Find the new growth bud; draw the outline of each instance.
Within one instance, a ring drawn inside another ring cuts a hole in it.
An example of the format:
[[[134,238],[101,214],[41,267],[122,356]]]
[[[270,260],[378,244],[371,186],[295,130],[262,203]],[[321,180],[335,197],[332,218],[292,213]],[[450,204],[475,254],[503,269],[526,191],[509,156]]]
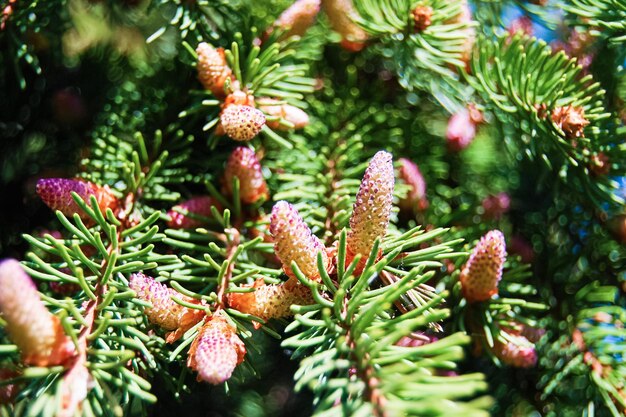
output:
[[[225,57],[223,48],[216,48],[202,41],[198,46],[196,50],[198,57],[197,68],[199,81],[201,82],[205,89],[209,90],[217,97],[221,98],[225,96],[224,88],[224,84],[227,78],[231,77],[232,71],[228,66]]]
[[[193,309],[183,306],[175,302],[172,298],[174,296],[186,302],[194,304],[201,304],[198,300],[192,298],[179,293],[173,289],[166,286],[158,282],[153,278],[140,273],[136,273],[131,275],[129,282],[129,287],[137,293],[137,298],[152,304],[152,307],[143,309],[149,321],[170,332],[166,336],[166,342],[171,343],[177,340],[189,329],[201,320],[205,315],[204,310]]]
[[[331,266],[323,244],[311,231],[301,218],[297,210],[290,204],[284,201],[280,201],[273,206],[270,222],[270,232],[274,238],[275,252],[282,264],[284,272],[291,278],[296,278],[291,268],[291,264],[294,260],[299,268],[306,277],[315,281],[320,281],[320,274],[317,265],[317,255],[321,252],[326,270]]]
[[[248,204],[253,204],[263,198],[267,199],[269,196],[267,186],[261,170],[261,166],[253,150],[246,147],[237,147],[230,156],[227,162],[224,174],[224,186],[228,194],[233,195],[233,180],[236,176],[239,180],[239,197],[242,202]]]
[[[361,260],[356,272],[360,272],[371,252],[377,238],[383,239],[386,234],[392,207],[394,184],[394,173],[391,154],[380,150],[371,160],[366,170],[353,206],[353,212],[350,218],[350,230],[347,237],[347,263],[351,262],[357,254],[361,254]]]
[[[265,116],[261,111],[251,106],[245,105],[235,105],[225,107],[220,116],[221,125],[227,135],[233,139],[239,141],[248,141],[254,138],[260,132],[266,121]]]
[[[49,366],[62,364],[75,353],[74,345],[64,333],[59,319],[48,311],[42,301],[34,283],[16,260],[8,259],[0,262],[0,312],[7,324],[6,329],[11,340],[17,345],[21,352],[23,362],[28,365],[41,366]]]
[[[187,361],[187,366],[198,372],[198,379],[215,385],[223,383],[229,379],[236,366],[242,362],[246,353],[245,346],[236,333],[235,329],[221,313],[216,313],[205,322],[192,344]]]
[[[79,179],[47,178],[41,179],[37,182],[36,191],[43,202],[53,210],[58,210],[67,216],[71,216],[76,213],[85,221],[91,221],[90,217],[84,212],[74,200],[71,193],[75,192],[90,206],[90,196],[95,196],[101,211],[105,212],[107,208],[114,210],[118,205],[118,200],[112,193],[108,186],[101,186]]]
[[[196,228],[201,226],[204,224],[201,220],[193,218],[183,213],[186,212],[206,217],[212,217],[211,206],[215,206],[219,209],[219,205],[210,197],[204,196],[192,198],[173,207],[167,214],[171,218],[167,223],[168,227],[176,229],[187,228]]]
[[[498,294],[498,284],[501,279],[504,263],[506,259],[506,249],[504,235],[498,230],[492,230],[482,237],[472,252],[469,259],[462,269],[460,278],[462,291],[463,295],[469,303],[481,302],[489,299],[494,295]]]

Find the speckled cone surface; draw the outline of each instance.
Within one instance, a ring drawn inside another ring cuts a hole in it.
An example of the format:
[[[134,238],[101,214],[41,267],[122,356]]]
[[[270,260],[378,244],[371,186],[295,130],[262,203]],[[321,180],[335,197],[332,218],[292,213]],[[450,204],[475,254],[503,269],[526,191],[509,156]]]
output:
[[[211,206],[219,207],[210,196],[201,196],[199,197],[195,197],[176,205],[167,213],[170,219],[167,223],[168,227],[177,229],[186,228],[196,228],[201,226],[204,224],[201,220],[195,219],[182,213],[184,211],[206,217],[212,217]]]
[[[353,206],[353,212],[350,218],[350,230],[347,237],[347,253],[346,262],[350,263],[357,254],[362,255],[356,274],[360,272],[371,252],[377,238],[383,239],[386,234],[392,207],[394,184],[394,173],[391,154],[380,150],[371,160],[366,170]]]
[[[251,106],[245,105],[235,105],[228,105],[220,115],[221,126],[226,134],[233,139],[239,141],[248,141],[254,138],[260,132],[266,121],[265,116],[263,112]]]
[[[225,57],[223,48],[215,48],[207,43],[203,42],[198,45],[196,52],[198,56],[197,68],[199,81],[201,82],[205,89],[210,90],[216,97],[221,97],[225,96],[224,87],[225,80],[232,75],[232,71],[228,66]]]
[[[324,265],[327,269],[331,266],[323,243],[315,236],[304,222],[295,208],[290,204],[284,201],[278,201],[273,208],[270,220],[270,232],[274,239],[275,252],[283,266],[283,270],[290,278],[296,278],[291,268],[291,262],[295,261],[302,273],[308,278],[315,281],[321,280],[317,264],[317,254],[321,252]]]
[[[48,311],[42,301],[34,283],[16,260],[8,259],[0,262],[0,312],[7,323],[5,328],[9,334],[10,339],[17,345],[21,353],[23,362],[28,365],[41,366],[49,366],[61,364],[75,353],[73,342],[64,333],[59,319]]]
[[[584,136],[584,129],[590,122],[585,118],[584,109],[581,107],[575,107],[570,105],[565,107],[558,107],[553,110],[551,116],[553,122],[563,130],[567,138],[578,138]]]
[[[291,305],[308,305],[314,303],[310,290],[304,286],[300,284],[293,278],[286,282],[278,285],[266,285],[261,277],[252,286],[256,291],[248,293],[231,293],[227,294],[229,306],[243,313],[251,314],[264,320],[287,317],[291,316],[292,314],[290,309]]]
[[[242,202],[248,204],[252,204],[263,198],[268,198],[269,195],[266,183],[261,170],[261,166],[253,150],[246,147],[237,147],[231,154],[227,162],[224,174],[224,185],[228,194],[233,195],[233,180],[236,176],[239,180],[239,197]]]
[[[246,351],[244,344],[237,335],[234,327],[219,313],[216,313],[206,321],[200,330],[190,349],[187,364],[192,369],[198,372],[198,379],[215,385],[223,383],[229,379],[237,365],[243,361]]]
[[[492,230],[482,237],[472,252],[469,259],[463,268],[460,277],[462,292],[467,301],[471,303],[485,301],[489,299],[494,295],[498,293],[498,284],[501,279],[504,263],[506,259],[506,249],[504,235],[498,230]]]
[[[95,196],[101,211],[105,212],[108,207],[114,211],[118,204],[118,200],[111,192],[107,185],[101,186],[79,179],[47,178],[41,179],[37,182],[36,191],[44,203],[53,210],[59,210],[65,215],[69,217],[76,213],[84,220],[91,220],[83,210],[78,206],[72,197],[71,192],[75,192],[90,206],[90,196]]]
[[[165,330],[170,330],[165,340],[169,343],[174,342],[204,317],[205,313],[201,310],[193,309],[185,307],[175,302],[171,297],[174,296],[182,300],[190,303],[199,304],[198,300],[186,296],[158,282],[153,278],[140,273],[136,273],[131,275],[129,282],[129,287],[137,293],[137,298],[152,304],[152,308],[145,308],[144,312],[150,322],[157,325]]]

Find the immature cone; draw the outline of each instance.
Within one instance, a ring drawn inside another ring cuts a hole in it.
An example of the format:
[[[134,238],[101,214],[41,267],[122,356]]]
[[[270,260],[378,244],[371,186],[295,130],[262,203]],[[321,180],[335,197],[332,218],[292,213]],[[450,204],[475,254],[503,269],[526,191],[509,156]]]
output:
[[[551,116],[554,123],[565,133],[566,137],[571,139],[573,138],[584,137],[584,129],[590,122],[585,117],[583,107],[575,107],[571,105],[564,107],[558,107],[553,110]]]
[[[293,278],[284,283],[277,285],[266,285],[261,277],[252,286],[256,291],[248,293],[227,293],[228,305],[239,311],[247,314],[251,314],[266,321],[273,318],[279,318],[288,317],[292,315],[290,308],[293,305],[308,305],[313,303],[311,292],[308,288],[300,284]]]
[[[502,275],[503,266],[506,259],[506,249],[504,235],[498,230],[492,230],[482,237],[472,252],[469,259],[462,269],[460,278],[462,291],[463,295],[469,303],[480,302],[488,300],[494,295],[498,293],[498,284],[501,279]]]
[[[512,36],[519,32],[527,36],[533,36],[534,32],[533,24],[532,20],[527,16],[521,16],[511,21],[508,27],[508,33]]]
[[[185,307],[175,302],[171,297],[174,296],[186,302],[194,304],[201,304],[198,300],[186,296],[158,282],[154,279],[140,272],[131,275],[129,282],[129,287],[137,293],[137,298],[152,304],[151,308],[145,308],[144,312],[147,316],[149,321],[170,332],[166,336],[166,342],[171,343],[177,340],[189,329],[201,320],[205,315],[204,311]]]
[[[79,179],[47,178],[38,180],[36,187],[36,191],[44,203],[52,209],[61,211],[64,215],[71,216],[75,213],[79,214],[82,219],[88,221],[92,220],[87,215],[74,200],[71,193],[75,192],[90,206],[90,196],[95,196],[100,210],[104,212],[108,208],[115,210],[119,203],[117,198],[113,195],[108,186],[101,186]]]
[[[367,33],[359,26],[354,22],[354,18],[358,15],[351,0],[322,0],[322,5],[329,19],[332,28],[341,35],[343,39],[342,46],[347,49],[353,51],[357,51],[363,48],[368,38]]]
[[[447,143],[449,148],[454,151],[461,151],[470,145],[476,134],[476,125],[482,120],[482,116],[478,110],[471,106],[459,111],[451,116],[448,122],[446,134]]]
[[[297,0],[278,17],[273,26],[287,31],[282,36],[286,38],[293,36],[302,36],[314,23],[317,15],[320,9],[320,0]]]
[[[202,41],[198,46],[196,50],[198,57],[197,69],[198,73],[198,78],[206,90],[210,90],[216,97],[224,97],[224,84],[227,78],[231,77],[232,71],[228,66],[225,57],[223,48],[216,48]]]
[[[399,206],[401,209],[406,211],[423,210],[428,207],[428,201],[426,198],[426,182],[420,171],[418,166],[407,158],[400,158],[399,161],[400,162],[399,177],[403,180],[405,184],[409,185],[410,189],[406,197],[399,201]]]
[[[266,182],[262,175],[261,166],[253,150],[246,147],[237,147],[231,154],[227,162],[224,174],[224,185],[228,194],[233,195],[233,180],[236,176],[239,180],[239,197],[242,202],[248,204],[252,204],[263,198],[267,199],[269,196]]]
[[[515,367],[522,368],[529,368],[535,366],[537,361],[537,354],[534,344],[529,341],[525,337],[517,335],[508,335],[515,341],[509,341],[505,343],[498,341],[495,342],[494,347],[494,353],[504,364]]]
[[[260,132],[266,121],[264,114],[259,110],[251,106],[243,105],[228,105],[222,112],[220,116],[221,125],[227,135],[233,139],[239,141],[248,141],[254,138]]]
[[[510,198],[508,194],[504,192],[502,192],[495,195],[491,195],[487,197],[483,200],[481,204],[484,211],[484,217],[488,219],[499,219],[509,210],[510,206]]]
[[[206,320],[191,346],[187,362],[187,366],[198,372],[198,379],[216,385],[223,383],[229,379],[236,366],[242,362],[246,353],[245,346],[236,333],[236,329],[223,317],[221,313],[217,313]]]
[[[413,9],[412,14],[414,22],[414,30],[416,33],[420,33],[427,29],[431,24],[431,20],[433,12],[433,9],[429,6],[418,5]]]
[[[327,270],[330,266],[330,261],[326,253],[323,243],[315,236],[304,222],[295,208],[290,204],[284,201],[279,201],[273,206],[270,222],[270,232],[274,239],[275,252],[282,264],[284,272],[290,277],[295,279],[295,275],[291,268],[291,264],[294,260],[302,273],[308,278],[315,281],[321,280],[317,264],[318,253],[322,254],[323,263]]]
[[[205,196],[201,196],[199,197],[195,197],[174,206],[167,214],[171,219],[167,222],[168,227],[176,229],[189,228],[196,228],[204,225],[203,220],[195,219],[183,213],[186,212],[206,217],[212,217],[211,206],[215,206],[219,208],[219,206],[211,197]]]
[[[371,160],[366,170],[353,206],[353,212],[350,219],[350,230],[347,237],[347,253],[346,262],[350,263],[356,255],[361,254],[361,260],[356,272],[360,272],[371,252],[377,238],[383,239],[386,234],[392,207],[394,184],[394,173],[391,153],[379,151]]]
[[[8,259],[0,262],[0,312],[7,324],[6,329],[11,340],[17,345],[21,352],[23,362],[28,365],[41,366],[49,366],[62,364],[75,352],[73,343],[65,334],[58,318],[50,313],[44,305],[34,283],[16,260]]]
[[[287,104],[281,104],[281,102],[277,100],[265,98],[261,100],[264,104],[259,106],[259,109],[269,116],[273,116],[281,118],[289,122],[294,125],[293,129],[301,129],[309,124],[309,117],[307,113],[297,107]],[[276,120],[272,121],[267,121],[266,124],[271,128],[275,130],[287,130],[291,129],[287,126],[280,124],[280,120]]]

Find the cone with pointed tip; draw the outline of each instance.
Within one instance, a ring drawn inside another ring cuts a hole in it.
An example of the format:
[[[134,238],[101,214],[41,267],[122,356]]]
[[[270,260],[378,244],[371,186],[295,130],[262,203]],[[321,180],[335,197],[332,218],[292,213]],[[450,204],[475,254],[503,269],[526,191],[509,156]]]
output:
[[[243,105],[228,105],[222,112],[220,116],[221,125],[225,133],[234,140],[241,141],[248,141],[254,138],[260,132],[266,121],[265,116],[263,112],[251,106]]]
[[[407,158],[400,158],[399,178],[411,188],[405,197],[398,204],[401,209],[409,212],[425,210],[428,206],[428,201],[426,197],[426,182],[418,166]]]
[[[295,261],[302,273],[308,278],[315,281],[321,280],[319,271],[317,267],[317,259],[318,253],[322,253],[323,262],[327,270],[330,268],[330,261],[326,253],[323,243],[315,236],[304,222],[295,208],[290,204],[284,201],[279,201],[273,206],[270,222],[270,232],[273,236],[275,251],[283,266],[283,270],[290,278],[296,278],[291,268],[291,263]]]
[[[231,293],[227,294],[227,298],[229,306],[241,312],[253,315],[266,321],[273,318],[281,318],[288,317],[292,315],[290,308],[293,305],[308,305],[314,303],[310,290],[292,278],[286,282],[278,285],[267,285],[262,278],[258,278],[252,286],[255,290],[254,292],[244,293]],[[254,327],[259,327],[258,322]]]
[[[237,335],[235,329],[219,311],[206,320],[192,344],[188,355],[187,366],[198,372],[197,380],[208,382],[215,385],[221,384],[229,379],[237,365],[243,361],[246,351],[244,344]]]
[[[506,259],[506,249],[504,235],[498,230],[492,230],[482,237],[472,252],[469,259],[462,269],[460,278],[462,291],[463,295],[469,303],[481,302],[489,299],[494,295],[498,294],[498,284],[501,279],[503,267]]]
[[[241,201],[246,204],[253,204],[263,198],[266,199],[269,197],[267,186],[261,170],[261,166],[253,150],[246,147],[237,147],[231,154],[227,162],[224,174],[224,186],[228,194],[233,195],[233,180],[236,176],[239,180],[239,196]]]
[[[0,262],[0,312],[7,324],[5,328],[10,338],[18,347],[21,352],[23,362],[28,365],[41,366],[49,366],[62,364],[75,353],[75,348],[69,337],[65,335],[59,319],[50,313],[44,305],[34,283],[16,260],[7,259]]]
[[[223,48],[215,48],[207,43],[203,42],[198,45],[196,52],[198,56],[197,68],[199,81],[201,82],[205,89],[209,90],[217,97],[221,98],[225,96],[224,88],[224,84],[227,79],[232,76],[232,71],[228,66],[225,57]]]
[[[186,302],[194,304],[201,304],[198,300],[186,296],[158,282],[153,278],[145,275],[140,272],[131,275],[129,282],[129,287],[137,293],[137,298],[152,304],[152,307],[143,309],[149,321],[170,332],[166,336],[166,342],[171,343],[177,340],[189,329],[201,320],[205,315],[204,311],[185,307],[175,302],[172,298],[174,296]]]
[[[494,345],[493,352],[504,364],[515,367],[522,368],[529,368],[535,366],[537,361],[537,355],[535,345],[523,336],[519,335],[509,335],[508,337],[513,339],[505,342],[496,341]]]
[[[76,192],[88,205],[91,195],[95,196],[101,211],[104,212],[109,208],[115,211],[119,203],[118,199],[114,196],[108,186],[101,186],[79,179],[46,178],[41,179],[37,182],[36,191],[44,203],[53,210],[59,210],[65,215],[69,217],[76,213],[85,221],[91,222],[92,220],[78,205],[74,200],[71,193]]]
[[[290,129],[290,127],[280,124],[280,119],[283,119],[292,124],[294,129],[301,129],[309,124],[309,117],[307,113],[297,107],[281,102],[277,100],[265,98],[258,100],[264,104],[259,104],[259,109],[263,111],[266,115],[273,116],[279,118],[278,120],[268,121],[266,122],[269,127],[275,130],[281,130],[285,131]]]
[[[351,0],[322,0],[322,6],[330,22],[332,28],[342,36],[342,46],[351,51],[357,51],[363,48],[368,38],[367,33],[353,21],[357,13]]]
[[[174,206],[167,214],[171,218],[167,223],[168,227],[176,229],[196,228],[201,226],[205,223],[202,220],[194,218],[184,213],[185,212],[205,217],[212,217],[211,206],[215,206],[219,209],[220,206],[210,197],[206,196],[201,196],[199,197],[195,197]]]
[[[320,0],[297,0],[282,13],[272,26],[275,28],[280,28],[286,32],[280,37],[284,39],[294,36],[302,36],[315,22],[316,17],[320,9]]]
[[[392,207],[394,184],[394,173],[391,153],[379,151],[371,160],[366,170],[353,206],[353,212],[350,218],[350,230],[347,237],[346,263],[350,263],[356,255],[361,255],[361,259],[355,273],[360,273],[371,253],[374,243],[377,238],[383,239],[386,234]]]

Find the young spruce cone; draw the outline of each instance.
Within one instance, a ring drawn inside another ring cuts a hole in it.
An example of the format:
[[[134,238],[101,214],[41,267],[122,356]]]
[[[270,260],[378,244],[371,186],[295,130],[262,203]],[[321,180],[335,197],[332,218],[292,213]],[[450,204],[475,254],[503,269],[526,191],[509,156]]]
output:
[[[90,206],[90,196],[95,196],[101,211],[105,212],[107,208],[114,210],[118,205],[118,200],[112,193],[108,186],[101,186],[79,179],[47,178],[41,179],[37,182],[36,191],[44,203],[52,209],[61,211],[65,216],[72,216],[76,213],[85,221],[92,221],[89,217],[76,203],[72,197],[71,192],[75,192]]]
[[[74,345],[64,332],[59,319],[48,311],[42,301],[34,283],[16,260],[8,259],[0,262],[0,312],[7,324],[6,329],[11,340],[17,345],[21,352],[23,362],[28,365],[41,366],[49,366],[62,364],[75,353]]]
[[[462,291],[463,295],[469,303],[481,302],[490,299],[493,295],[498,294],[498,284],[501,279],[502,275],[503,266],[506,259],[506,249],[504,235],[498,230],[492,230],[482,237],[472,252],[469,259],[462,269],[460,278]]]
[[[198,372],[198,379],[216,385],[223,383],[229,379],[236,366],[242,362],[246,353],[245,345],[236,334],[236,330],[221,313],[216,313],[205,322],[192,344],[188,354],[187,366]]]
[[[280,28],[286,31],[282,38],[287,38],[293,36],[301,36],[315,23],[315,19],[320,9],[320,0],[296,0],[293,4],[286,9],[273,24],[273,27]]]
[[[269,196],[267,186],[261,170],[261,166],[253,150],[246,147],[237,147],[231,154],[227,162],[224,174],[224,186],[228,194],[233,195],[233,180],[236,176],[239,180],[239,197],[242,202],[248,204],[252,204],[263,198],[267,199]]]
[[[201,220],[193,218],[183,213],[185,211],[194,214],[206,217],[212,217],[211,206],[215,206],[219,209],[219,205],[210,197],[206,196],[202,196],[198,197],[194,197],[175,206],[167,213],[170,219],[167,223],[168,227],[176,229],[198,228],[204,224]]]
[[[281,118],[289,122],[294,125],[293,129],[301,129],[309,124],[309,118],[308,114],[299,108],[288,104],[279,104],[280,101],[272,99],[264,99],[260,102],[264,103],[259,105],[259,109],[269,116],[273,116]],[[285,131],[291,129],[288,127],[280,124],[280,120],[275,120],[273,121],[266,121],[267,125],[272,129]]]
[[[202,41],[198,46],[196,50],[198,57],[197,69],[199,82],[200,81],[206,90],[210,90],[216,97],[221,98],[225,96],[224,88],[224,84],[227,78],[231,77],[232,71],[228,66],[225,57],[223,48],[216,48]]]
[[[231,293],[227,294],[229,306],[241,312],[253,315],[266,321],[273,318],[281,318],[291,316],[292,314],[290,309],[291,305],[307,305],[313,302],[312,296],[310,290],[292,278],[286,282],[278,285],[266,285],[261,277],[252,286],[256,291],[248,293]],[[256,322],[254,327],[260,327]]]
[[[302,273],[308,278],[315,281],[321,280],[317,264],[317,255],[321,252],[324,265],[327,269],[331,266],[323,243],[311,231],[304,222],[295,208],[285,201],[279,201],[273,206],[270,222],[270,232],[274,238],[275,250],[276,254],[283,266],[283,271],[290,277],[296,279],[291,267],[291,261],[295,261]]]
[[[129,287],[137,293],[137,298],[152,303],[152,308],[145,308],[144,312],[147,316],[149,321],[170,332],[166,336],[166,342],[171,343],[177,340],[189,329],[201,320],[205,315],[204,311],[185,307],[175,302],[171,297],[174,296],[184,301],[195,304],[199,304],[198,300],[186,296],[158,282],[153,278],[140,273],[136,273],[131,275],[129,283]]]
[[[361,254],[361,260],[355,272],[360,273],[370,255],[376,238],[382,239],[386,234],[392,207],[394,184],[394,173],[391,154],[380,150],[371,160],[366,170],[353,206],[353,212],[350,219],[350,230],[347,237],[347,257],[346,262],[350,264],[356,255]]]
[[[522,335],[508,335],[515,340],[504,343],[496,340],[494,347],[494,353],[504,364],[515,367],[522,368],[529,368],[535,366],[537,361],[537,355],[535,345]]]
[[[234,140],[241,141],[248,141],[254,138],[261,130],[265,124],[266,120],[263,112],[251,106],[234,104],[225,107],[220,116],[221,125],[225,133]]]

